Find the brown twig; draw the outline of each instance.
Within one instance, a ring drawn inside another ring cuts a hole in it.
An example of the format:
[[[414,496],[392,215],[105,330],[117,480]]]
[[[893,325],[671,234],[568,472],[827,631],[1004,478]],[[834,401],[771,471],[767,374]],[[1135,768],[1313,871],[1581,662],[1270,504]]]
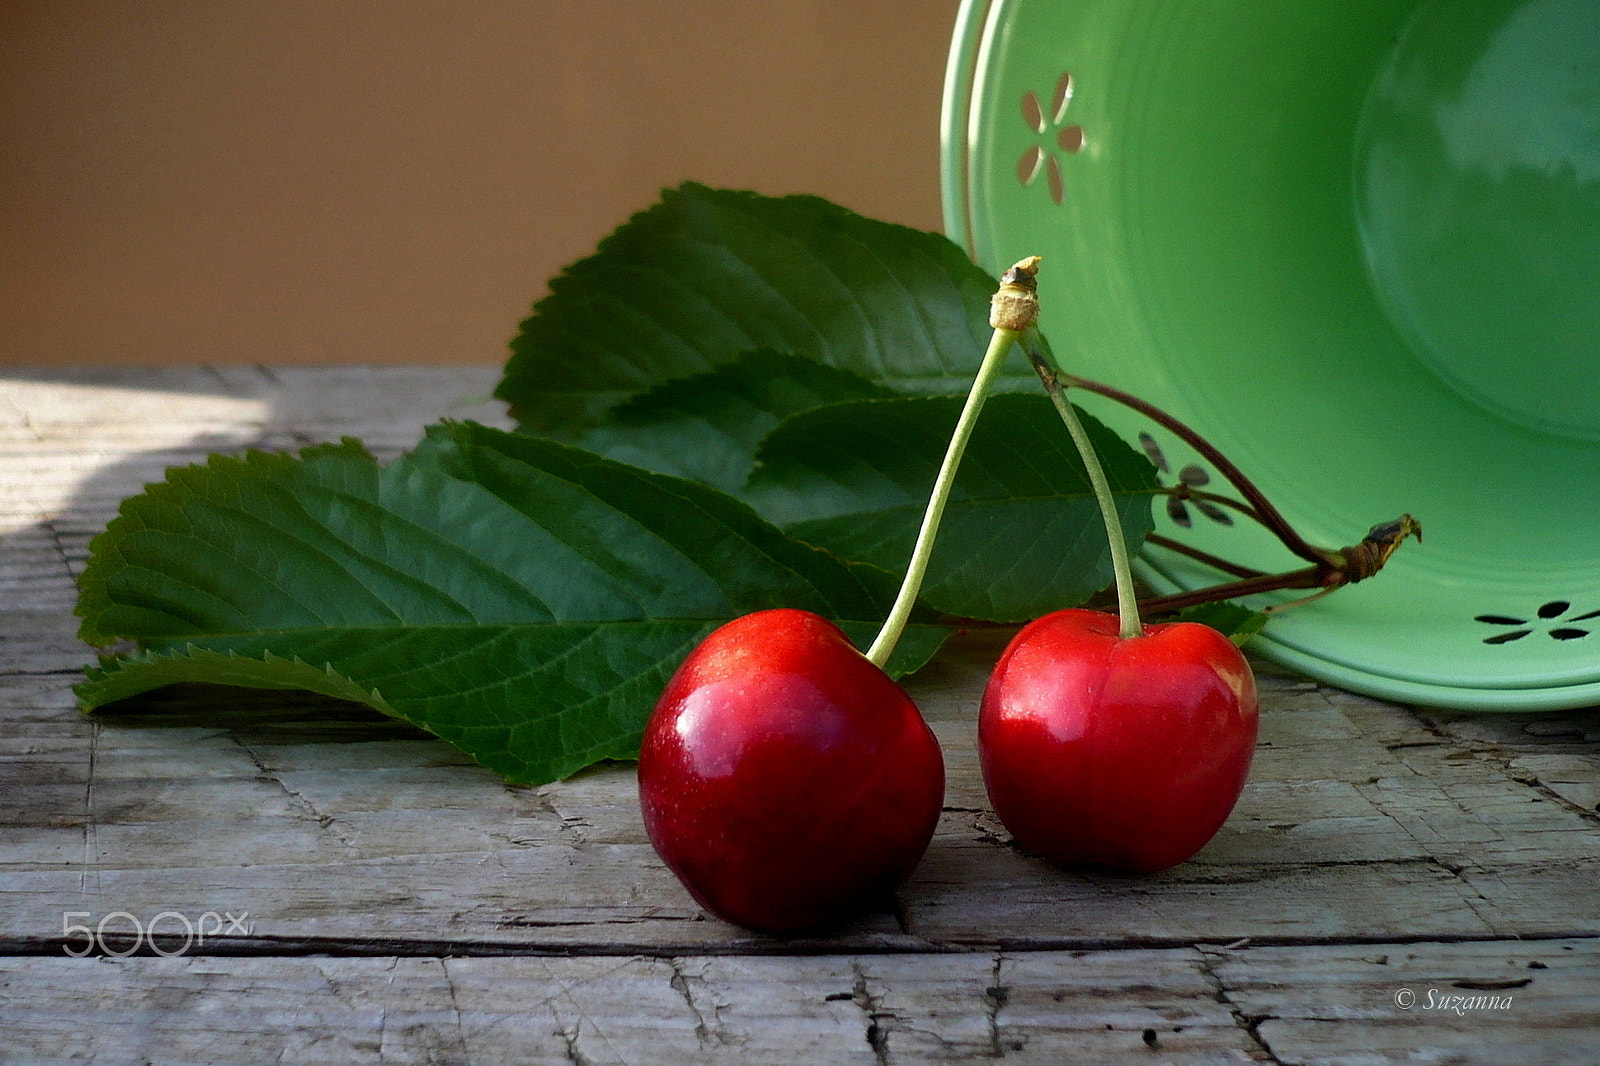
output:
[[[1068,386],[1095,393],[1140,413],[1186,442],[1211,465],[1242,495],[1244,502],[1182,485],[1162,488],[1170,498],[1227,506],[1253,519],[1272,532],[1289,551],[1312,565],[1274,575],[1237,564],[1152,532],[1145,540],[1232,575],[1236,579],[1204,588],[1140,600],[1139,609],[1151,613],[1175,611],[1199,604],[1290,589],[1316,589],[1314,594],[1267,609],[1280,610],[1315,599],[1345,585],[1363,580],[1380,571],[1407,536],[1423,537],[1421,525],[1409,514],[1373,527],[1360,543],[1336,551],[1318,548],[1303,539],[1258,487],[1210,442],[1180,420],[1148,402],[1115,387],[1061,371],[1047,351],[1035,342],[1025,342],[1023,347],[1033,367],[1053,399],[1065,400],[1061,395]]]
[[[1047,368],[1064,386],[1079,388],[1103,396],[1140,413],[1185,441],[1210,463],[1246,500],[1258,521],[1276,535],[1292,553],[1314,564],[1330,563],[1329,553],[1306,542],[1256,486],[1224,455],[1194,430],[1170,414],[1131,394],[1103,383]]]
[[[1141,601],[1141,608],[1151,614],[1179,611],[1196,605],[1286,589],[1309,589],[1326,587],[1326,571],[1317,565],[1280,574],[1266,574],[1165,596],[1152,597]]]
[[[1290,589],[1317,589],[1314,595],[1269,607],[1268,611],[1278,611],[1309,602],[1338,588],[1364,580],[1380,571],[1407,536],[1422,537],[1421,525],[1407,513],[1396,520],[1374,526],[1361,542],[1337,552],[1329,552],[1327,560],[1307,567],[1278,574],[1242,573],[1245,569],[1167,538],[1152,535],[1148,540],[1239,576],[1237,580],[1166,596],[1151,597],[1141,601],[1141,609],[1152,614],[1176,611],[1204,603]]]
[[[1237,578],[1250,578],[1264,576],[1264,571],[1242,566],[1174,539],[1155,533],[1150,533],[1145,537],[1145,542],[1189,557]]]

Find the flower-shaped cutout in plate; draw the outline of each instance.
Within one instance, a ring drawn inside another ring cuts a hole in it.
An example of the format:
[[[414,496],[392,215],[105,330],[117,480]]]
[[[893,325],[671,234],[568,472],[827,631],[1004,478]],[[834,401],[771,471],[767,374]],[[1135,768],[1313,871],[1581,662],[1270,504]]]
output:
[[[1065,200],[1065,183],[1058,152],[1070,155],[1080,153],[1085,145],[1085,134],[1082,125],[1065,123],[1075,87],[1071,72],[1062,72],[1058,78],[1048,109],[1031,89],[1023,93],[1021,100],[1022,119],[1026,127],[1041,138],[1026,149],[1018,160],[1016,171],[1018,182],[1025,187],[1033,185],[1043,173],[1046,178],[1046,186],[1053,202],[1059,205]]]

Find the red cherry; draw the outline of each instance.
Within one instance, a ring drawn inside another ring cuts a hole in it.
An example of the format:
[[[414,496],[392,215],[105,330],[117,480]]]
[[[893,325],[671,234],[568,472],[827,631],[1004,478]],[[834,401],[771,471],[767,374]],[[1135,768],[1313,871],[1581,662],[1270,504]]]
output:
[[[1145,626],[1144,636],[1121,639],[1117,617],[1089,610],[1066,610],[1047,615],[1024,627],[1007,647],[990,679],[979,715],[979,753],[991,804],[1004,825],[1025,848],[1057,863],[1098,865],[1146,873],[1184,862],[1208,842],[1231,813],[1248,775],[1258,729],[1257,696],[1252,672],[1236,645],[1213,629],[1192,622]]]
[[[764,931],[793,932],[844,920],[872,907],[908,876],[927,848],[943,805],[944,769],[939,745],[907,693],[858,651],[835,625],[810,612],[782,608],[747,615],[718,628],[686,658],[663,692],[645,731],[637,770],[645,827],[658,853],[700,903],[729,921]]]

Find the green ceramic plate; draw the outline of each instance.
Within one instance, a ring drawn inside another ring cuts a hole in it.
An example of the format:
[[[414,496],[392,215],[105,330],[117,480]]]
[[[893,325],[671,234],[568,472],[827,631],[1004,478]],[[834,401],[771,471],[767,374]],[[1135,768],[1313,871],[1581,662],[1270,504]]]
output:
[[[1443,707],[1524,712],[1600,704],[1600,0],[966,0],[957,27],[946,85],[943,161],[947,231],[994,271],[1027,254],[1041,254],[1042,326],[1069,369],[1125,387],[1196,426],[1251,476],[1310,541],[1332,547],[1355,543],[1371,525],[1410,512],[1422,520],[1427,540],[1408,543],[1378,578],[1274,618],[1259,643],[1263,653],[1354,691]],[[1271,571],[1295,564],[1270,537],[1196,516],[1191,529],[1162,531],[1225,557]],[[1171,554],[1149,550],[1145,576],[1171,588],[1213,583],[1219,576]],[[1117,408],[1085,402],[1128,436],[1153,427]],[[1175,465],[1193,458],[1155,431]]]

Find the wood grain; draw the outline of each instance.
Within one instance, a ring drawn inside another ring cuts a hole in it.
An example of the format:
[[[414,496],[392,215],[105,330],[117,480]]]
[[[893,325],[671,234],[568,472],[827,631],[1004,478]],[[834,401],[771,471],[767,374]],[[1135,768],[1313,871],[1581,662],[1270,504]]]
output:
[[[1262,662],[1263,726],[1252,779],[1232,819],[1197,859],[1152,878],[1055,869],[1018,850],[988,808],[973,746],[981,683],[1006,634],[959,637],[909,685],[947,750],[947,808],[929,853],[894,905],[830,935],[796,941],[753,935],[703,914],[656,858],[641,829],[631,766],[606,766],[542,788],[511,788],[446,744],[363,708],[307,697],[202,687],[167,691],[111,715],[81,716],[69,688],[93,653],[74,639],[74,577],[116,503],[169,466],[248,446],[284,448],[355,434],[392,457],[440,415],[498,420],[487,369],[38,371],[0,377],[0,973],[0,1060],[131,1062],[912,1062],[1004,1058],[1027,1062],[1600,1062],[1600,719],[1587,712],[1534,716],[1461,716],[1408,709],[1326,688]],[[66,914],[92,927],[108,916],[104,944],[130,958],[65,958],[84,938],[62,936]],[[185,937],[182,923],[208,913],[243,916],[234,930]],[[1427,1006],[1427,993],[1509,997],[1505,1005]],[[154,941],[131,934],[165,911]],[[1421,998],[1407,1010],[1394,1001],[1403,987]]]

